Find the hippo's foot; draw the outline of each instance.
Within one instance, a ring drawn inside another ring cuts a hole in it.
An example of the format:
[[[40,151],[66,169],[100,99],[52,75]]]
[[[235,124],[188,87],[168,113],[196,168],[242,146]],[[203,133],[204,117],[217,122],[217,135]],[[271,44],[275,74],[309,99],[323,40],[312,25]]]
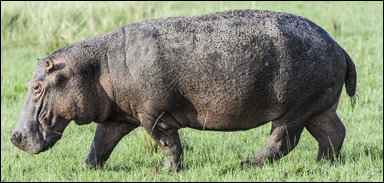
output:
[[[88,169],[98,169],[103,168],[103,167],[105,163],[107,161],[99,158],[94,157],[96,156],[91,156],[94,155],[93,153],[89,153],[92,155],[90,156],[89,154],[86,159],[82,165],[83,168]]]
[[[240,162],[241,167],[242,166],[249,165],[262,167],[263,165],[263,161],[253,161],[250,159],[246,159],[248,160],[244,160]]]
[[[183,150],[177,129],[174,128],[166,124],[162,124],[158,119],[150,115],[144,114],[140,114],[141,123],[147,132],[156,142],[160,147],[162,151],[165,156],[165,161],[163,170],[169,170],[172,172],[180,170],[182,166],[183,155]]]
[[[103,168],[103,163],[98,164],[94,164],[93,162],[93,164],[84,162],[83,164],[82,162],[82,167],[85,169],[98,169]]]
[[[175,172],[181,170],[182,166],[182,161],[183,157],[182,152],[177,153],[174,153],[174,155],[166,156],[166,157],[163,169],[164,170],[171,172]],[[182,149],[180,150],[182,151]]]

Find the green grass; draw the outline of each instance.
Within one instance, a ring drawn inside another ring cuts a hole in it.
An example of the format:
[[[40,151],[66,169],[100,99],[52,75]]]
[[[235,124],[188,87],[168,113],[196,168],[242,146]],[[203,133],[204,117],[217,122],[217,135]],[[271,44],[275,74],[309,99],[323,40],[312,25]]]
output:
[[[378,181],[383,182],[383,2],[1,2],[1,181],[178,181]],[[54,51],[67,45],[117,28],[129,23],[160,17],[197,15],[219,11],[226,9],[262,9],[286,12],[306,17],[322,27],[350,54],[357,68],[357,92],[359,96],[356,107],[352,110],[350,101],[345,92],[341,96],[338,113],[347,130],[346,138],[338,162],[333,165],[326,163],[315,163],[317,152],[317,141],[304,129],[299,145],[290,154],[273,164],[268,164],[263,167],[240,167],[239,162],[257,153],[268,137],[270,124],[252,130],[237,132],[206,132],[190,129],[180,129],[180,135],[184,149],[184,169],[177,173],[169,173],[161,171],[165,158],[142,128],[135,130],[122,140],[117,146],[103,169],[93,170],[82,169],[82,164],[87,155],[94,134],[95,124],[78,126],[72,122],[65,131],[62,139],[49,151],[36,155],[27,154],[14,147],[7,136],[14,127],[26,94],[23,83],[34,74],[37,58],[42,58]]]

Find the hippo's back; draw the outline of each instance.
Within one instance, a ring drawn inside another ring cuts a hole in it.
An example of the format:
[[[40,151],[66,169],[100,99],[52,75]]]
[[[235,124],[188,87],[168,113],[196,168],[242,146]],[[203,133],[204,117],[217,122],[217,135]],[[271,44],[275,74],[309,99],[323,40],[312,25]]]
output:
[[[164,96],[163,90],[172,91],[189,101],[197,113],[195,128],[200,124],[206,123],[207,128],[216,129],[236,127],[240,129],[258,126],[266,122],[280,118],[288,112],[292,113],[296,110],[302,112],[313,107],[305,106],[317,97],[322,97],[325,92],[329,92],[329,87],[336,91],[327,94],[326,101],[332,101],[343,84],[347,66],[342,50],[334,40],[321,28],[305,18],[289,14],[255,10],[233,10],[199,16],[166,18],[149,20],[133,25],[136,29],[140,29],[144,37],[150,37],[148,43],[151,51],[142,51],[146,56],[140,56],[142,65],[149,75],[161,78],[146,83],[150,89],[158,85],[151,95],[153,99],[176,96]],[[312,110],[319,110],[326,106],[315,106]]]

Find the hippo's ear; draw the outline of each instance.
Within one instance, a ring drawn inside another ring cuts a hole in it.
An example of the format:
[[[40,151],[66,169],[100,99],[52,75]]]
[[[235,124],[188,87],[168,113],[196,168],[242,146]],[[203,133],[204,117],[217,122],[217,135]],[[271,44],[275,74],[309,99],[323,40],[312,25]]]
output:
[[[45,65],[46,69],[45,70],[47,74],[51,73],[53,70],[53,65],[52,61],[47,59],[46,61],[45,59]]]

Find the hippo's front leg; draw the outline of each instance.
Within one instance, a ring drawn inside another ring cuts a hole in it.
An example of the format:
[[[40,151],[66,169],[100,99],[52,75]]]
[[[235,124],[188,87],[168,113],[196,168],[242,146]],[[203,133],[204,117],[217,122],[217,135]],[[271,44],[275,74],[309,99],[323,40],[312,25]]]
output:
[[[155,140],[160,147],[165,157],[164,169],[169,169],[173,171],[177,171],[181,169],[183,157],[183,150],[177,129],[173,127],[150,115],[144,114],[139,115],[142,125],[150,136]]]
[[[103,166],[109,157],[114,148],[121,139],[127,134],[139,126],[137,125],[126,122],[106,122],[98,124],[96,129],[94,139],[91,145],[89,153],[85,161],[86,167],[95,168],[98,166]]]

